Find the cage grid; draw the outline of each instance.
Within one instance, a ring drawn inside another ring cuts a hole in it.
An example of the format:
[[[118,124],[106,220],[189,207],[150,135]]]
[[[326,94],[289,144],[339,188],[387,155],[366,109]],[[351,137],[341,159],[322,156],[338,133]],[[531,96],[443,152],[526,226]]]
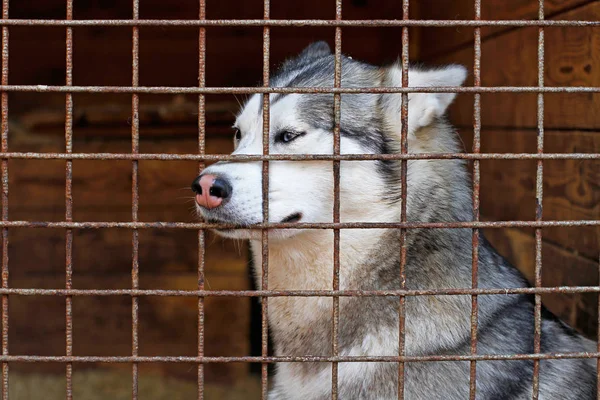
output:
[[[545,20],[544,0],[538,0],[538,18],[534,20],[481,20],[481,0],[474,0],[474,20],[427,20],[409,19],[409,0],[402,0],[402,19],[378,20],[343,20],[342,15],[342,0],[335,0],[335,20],[287,20],[270,18],[270,0],[263,0],[263,19],[231,20],[208,20],[206,13],[206,0],[200,0],[198,20],[145,20],[139,18],[139,0],[133,0],[133,14],[131,20],[73,20],[73,0],[67,0],[65,20],[9,19],[9,0],[3,0],[2,19],[1,135],[2,183],[2,289],[2,399],[8,399],[9,364],[13,362],[45,363],[57,362],[66,364],[66,399],[72,399],[72,376],[74,363],[123,363],[132,365],[132,399],[138,399],[139,363],[197,363],[198,400],[204,398],[204,363],[261,363],[262,399],[267,397],[268,381],[267,364],[282,362],[326,362],[332,365],[331,399],[338,399],[338,366],[340,362],[398,362],[398,399],[404,398],[404,370],[406,362],[455,361],[470,361],[469,398],[476,399],[477,361],[500,360],[533,360],[532,399],[538,398],[540,360],[596,357],[600,367],[600,342],[597,352],[541,353],[541,295],[549,293],[600,293],[600,286],[568,286],[542,287],[542,229],[550,227],[600,226],[599,220],[543,221],[543,164],[545,160],[563,159],[600,160],[600,153],[544,153],[544,93],[600,93],[600,87],[549,87],[544,85],[544,29],[555,27],[598,27],[600,21],[562,20]],[[139,222],[138,217],[139,199],[138,160],[190,160],[198,162],[200,172],[209,161],[262,161],[262,223],[252,227],[262,231],[261,290],[206,290],[204,284],[205,254],[205,230],[213,228],[236,228],[231,224],[160,222]],[[406,222],[407,162],[416,159],[461,159],[473,161],[472,222]],[[314,160],[332,160],[334,180],[333,223],[268,223],[268,186],[269,160],[309,161]],[[405,288],[406,232],[415,228],[468,228],[472,230],[472,288],[415,290]],[[270,93],[325,93],[334,95],[333,155],[269,155],[269,97]],[[333,229],[334,238],[333,265],[333,286],[331,290],[268,290],[268,229]],[[335,26],[335,70],[333,87],[270,88],[270,28],[278,26]],[[409,87],[408,74],[409,27],[474,27],[474,85],[470,87]],[[472,93],[474,97],[473,125],[474,137],[471,153],[441,153],[411,154],[408,150],[408,93]],[[444,296],[471,295],[470,350],[468,355],[405,356],[405,327],[404,308],[406,296]],[[332,297],[332,341],[331,356],[269,356],[267,344],[268,332],[268,298],[282,296],[313,297],[317,296]],[[401,164],[401,222],[379,223],[340,222],[340,162],[351,160],[399,160]],[[340,154],[340,135],[341,95],[353,93],[397,93],[402,95],[401,120],[401,153],[384,155]],[[396,290],[341,290],[339,286],[340,260],[339,255],[340,229],[370,229],[391,228],[400,229],[400,267],[401,287]],[[368,88],[342,88],[341,81],[342,27],[402,27],[402,87]],[[131,222],[73,222],[73,160],[131,160],[132,192]],[[198,87],[139,87],[139,30],[141,26],[190,26],[199,28]],[[198,290],[145,290],[139,288],[139,229],[195,229],[198,233]],[[119,228],[132,230],[131,289],[73,289],[72,284],[72,253],[73,229]],[[73,296],[130,296],[132,300],[132,356],[73,356],[72,302]],[[342,356],[338,351],[339,297],[369,297],[373,296],[397,297],[399,301],[399,338],[397,356]],[[198,154],[145,154],[139,152],[139,94],[198,94]],[[65,220],[59,222],[37,221],[10,221],[8,213],[8,162],[12,159],[65,159]],[[124,26],[132,28],[132,86],[73,86],[73,29],[81,26]],[[205,98],[206,94],[263,94],[263,155],[206,155]],[[131,153],[73,153],[73,93],[126,93],[132,96]],[[144,296],[175,296],[198,297],[197,356],[139,356],[139,298]],[[263,85],[259,87],[206,87],[206,28],[213,26],[254,26],[263,28]],[[480,221],[479,199],[480,189],[480,161],[490,159],[519,160],[537,160],[535,221]],[[261,297],[262,331],[261,356],[211,357],[204,355],[204,299],[211,296]],[[10,288],[8,256],[9,229],[17,227],[40,228],[64,228],[66,237],[65,288],[59,289]],[[10,152],[8,145],[8,96],[9,92],[53,92],[65,94],[65,153]],[[535,279],[533,287],[520,288],[483,289],[478,287],[478,253],[480,228],[527,227],[535,229]],[[481,27],[538,27],[538,85],[530,87],[481,87]],[[9,296],[65,296],[66,333],[65,356],[13,355],[8,352]],[[61,26],[66,28],[66,80],[64,86],[10,85],[8,80],[10,26]],[[531,294],[535,296],[534,317],[534,350],[532,354],[477,354],[478,295]],[[537,153],[481,153],[481,93],[537,93]]]

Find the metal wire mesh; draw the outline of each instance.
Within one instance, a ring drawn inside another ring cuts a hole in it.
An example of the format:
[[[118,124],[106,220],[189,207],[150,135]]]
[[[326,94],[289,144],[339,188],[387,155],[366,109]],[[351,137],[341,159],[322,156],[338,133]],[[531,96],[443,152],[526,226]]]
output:
[[[404,398],[404,372],[406,362],[470,361],[470,399],[476,399],[477,360],[534,360],[532,399],[538,398],[540,360],[574,358],[597,358],[600,366],[600,346],[595,353],[559,353],[545,354],[540,352],[541,320],[541,295],[551,293],[600,293],[600,286],[542,287],[542,228],[600,226],[599,220],[544,221],[542,217],[543,161],[561,159],[600,160],[600,153],[544,153],[544,93],[600,93],[600,87],[548,87],[544,85],[544,29],[556,27],[598,27],[599,21],[544,20],[544,0],[538,0],[538,20],[481,20],[481,0],[474,0],[475,20],[415,20],[409,18],[409,1],[403,0],[402,20],[342,20],[342,0],[335,0],[335,20],[270,20],[270,1],[263,1],[263,19],[231,20],[206,20],[206,0],[199,0],[199,20],[145,20],[139,18],[139,0],[133,0],[133,16],[131,20],[73,20],[73,0],[67,0],[66,20],[9,19],[9,0],[3,0],[2,19],[1,133],[2,215],[0,226],[2,230],[2,356],[2,399],[8,399],[9,362],[43,363],[52,362],[66,363],[66,399],[72,399],[72,375],[74,363],[126,363],[132,365],[132,399],[138,399],[138,367],[140,363],[197,363],[198,399],[204,399],[204,365],[208,363],[262,363],[262,397],[267,398],[267,364],[282,362],[326,362],[332,365],[332,399],[338,398],[338,362],[398,362],[398,399]],[[234,225],[208,223],[138,222],[139,197],[138,160],[191,160],[199,162],[199,171],[209,161],[262,161],[263,222],[252,227],[262,231],[261,290],[250,291],[204,290],[205,254],[205,230],[213,228],[236,228]],[[473,220],[469,222],[433,223],[407,222],[406,211],[407,181],[407,161],[416,159],[458,159],[473,160]],[[333,162],[334,186],[333,223],[269,223],[268,190],[269,160],[329,160]],[[406,232],[415,228],[472,228],[472,287],[468,289],[409,290],[405,288]],[[334,146],[332,155],[269,155],[269,97],[270,93],[334,93]],[[331,229],[334,235],[333,284],[331,290],[270,290],[268,286],[269,251],[268,230],[274,228],[299,229]],[[474,27],[474,85],[470,87],[408,87],[408,27]],[[333,88],[270,88],[270,27],[296,27],[335,27],[335,72]],[[408,93],[474,93],[473,138],[472,153],[412,154],[408,152]],[[405,356],[405,307],[406,296],[437,296],[472,295],[470,351],[468,355]],[[399,223],[340,223],[340,162],[347,160],[401,160],[401,218]],[[282,296],[311,297],[317,296],[332,297],[332,341],[331,356],[269,356],[267,344],[268,332],[268,298]],[[340,95],[345,93],[398,93],[402,95],[401,153],[392,155],[340,154]],[[371,229],[390,228],[400,229],[400,266],[401,286],[396,290],[340,290],[340,229]],[[402,27],[402,86],[381,88],[341,88],[342,31],[343,27]],[[73,222],[73,160],[127,160],[132,162],[132,222]],[[139,87],[139,26],[190,26],[199,28],[198,87]],[[73,296],[128,296],[132,298],[132,355],[123,357],[73,356],[72,302]],[[132,230],[131,289],[72,289],[72,243],[74,229],[120,228]],[[198,290],[143,290],[139,288],[139,229],[164,229],[198,230]],[[397,356],[339,356],[338,341],[340,297],[370,297],[375,296],[399,297],[399,351]],[[59,222],[37,221],[10,221],[8,213],[8,162],[12,159],[57,159],[66,161],[65,220]],[[198,154],[145,154],[139,152],[139,94],[198,94]],[[196,357],[158,356],[139,356],[139,298],[145,296],[175,296],[198,297],[198,347]],[[263,94],[263,156],[243,155],[230,156],[206,154],[205,94]],[[126,93],[132,96],[131,153],[73,153],[73,93]],[[73,37],[81,26],[124,26],[132,28],[132,86],[73,86]],[[8,95],[12,92],[65,92],[65,135],[66,151],[62,153],[34,153],[10,152],[8,146]],[[66,232],[65,289],[9,288],[8,248],[9,230],[16,227],[39,228],[64,228]],[[263,87],[206,87],[206,28],[214,26],[263,27]],[[480,160],[537,160],[535,221],[480,222]],[[8,296],[64,296],[66,300],[66,356],[10,355],[8,351]],[[261,297],[262,339],[261,356],[209,357],[204,355],[204,299],[211,296]],[[10,26],[58,26],[66,28],[66,82],[65,86],[13,85],[8,84],[8,40]],[[535,229],[535,282],[532,288],[478,289],[479,231],[483,228],[528,227]],[[538,85],[530,87],[481,87],[481,27],[538,27]],[[481,153],[481,93],[538,93],[537,153]],[[477,354],[478,295],[531,294],[535,296],[534,354]]]

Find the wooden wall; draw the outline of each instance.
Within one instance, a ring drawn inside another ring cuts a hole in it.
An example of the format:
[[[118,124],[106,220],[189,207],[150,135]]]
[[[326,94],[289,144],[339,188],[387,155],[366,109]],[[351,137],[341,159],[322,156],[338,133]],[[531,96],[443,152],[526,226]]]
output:
[[[73,287],[80,289],[131,288],[132,234],[127,229],[74,230],[73,251]],[[131,162],[75,161],[73,167],[74,221],[131,221]],[[140,288],[145,289],[197,289],[198,242],[197,231],[148,229],[139,231]],[[77,297],[73,299],[74,355],[131,355],[131,299],[127,297]],[[140,298],[139,315],[140,355],[197,355],[197,299],[177,297]],[[13,160],[9,164],[10,218],[15,220],[54,221],[64,220],[64,161]],[[38,229],[22,228],[9,231],[10,287],[60,288],[65,286],[65,231],[61,229]],[[189,183],[197,174],[197,162],[142,161],[139,166],[140,198],[139,216],[141,221],[194,221]],[[11,354],[64,355],[64,314],[65,302],[63,298],[11,296],[9,341]],[[207,355],[249,355],[250,300],[241,298],[206,298],[205,349]],[[246,247],[208,235],[206,254],[206,289],[249,289]],[[111,126],[103,126],[106,136],[82,129],[76,130],[74,146],[78,152],[127,151],[131,139]],[[62,146],[62,139],[57,130],[50,129],[23,131],[10,143],[17,147],[43,152]],[[187,152],[197,147],[197,142],[191,137],[171,137],[165,136],[145,137],[142,146],[145,152]],[[206,367],[207,381],[231,382],[246,373],[248,366],[240,364],[217,364]],[[196,371],[189,365],[152,365],[161,372],[193,377]],[[225,152],[231,145],[229,138],[211,135],[208,139],[207,152]],[[55,371],[61,366],[48,364],[34,367]],[[31,364],[19,368],[33,368]]]
[[[131,161],[73,161],[73,217],[75,221],[131,221]],[[74,230],[73,253],[73,287],[78,289],[131,288],[131,232],[125,229]],[[140,86],[198,86],[198,28],[141,27],[140,32]],[[78,85],[131,85],[132,28],[110,27],[77,27],[73,29],[73,84]],[[65,215],[65,161],[50,160],[10,160],[9,165],[9,216],[11,220],[62,221]],[[140,287],[144,289],[193,289],[197,287],[198,247],[197,232],[180,230],[140,230]],[[131,355],[131,299],[127,297],[76,297],[73,301],[73,351],[75,355]],[[131,96],[110,94],[74,94],[73,152],[131,152]],[[192,153],[197,151],[198,96],[140,95],[140,151],[144,153]],[[65,285],[65,230],[9,229],[9,286],[19,288],[59,288]],[[140,298],[140,355],[197,355],[197,298]],[[195,221],[192,195],[189,187],[199,168],[196,162],[139,161],[140,202],[138,218],[142,221]],[[65,98],[63,94],[9,93],[9,151],[65,152],[64,130]],[[254,86],[262,75],[262,28],[233,28],[209,27],[206,36],[206,86]],[[63,85],[65,81],[65,28],[52,27],[10,27],[9,84]],[[9,353],[18,354],[65,355],[65,301],[62,297],[10,297]],[[215,356],[250,355],[250,299],[206,298],[205,354]],[[246,244],[219,240],[209,234],[206,243],[206,289],[250,289]],[[344,51],[373,63],[391,62],[400,54],[400,29],[344,29]],[[232,147],[230,126],[238,106],[234,96],[207,96],[207,153],[228,154]],[[333,45],[334,27],[317,28],[272,28],[271,33],[271,64],[273,68],[314,40],[325,40]],[[334,3],[312,0],[301,2],[271,2],[272,18],[335,18]],[[197,19],[199,2],[146,0],[140,2],[140,18]],[[132,18],[131,1],[94,0],[75,3],[75,19]],[[344,1],[344,18],[401,18],[401,3],[382,0]],[[207,18],[262,18],[262,0],[231,0],[226,3],[207,1]],[[65,18],[65,0],[34,0],[27,2],[11,2],[10,18]],[[207,382],[232,382],[248,372],[247,364],[210,364],[205,369]],[[145,365],[143,371],[152,370],[196,379],[194,365]],[[13,370],[64,372],[64,364],[14,364]],[[416,54],[416,30],[411,51]]]
[[[543,201],[543,219],[548,220],[596,220],[600,218],[600,163],[596,161],[555,160],[544,162]],[[537,94],[498,93],[481,95],[481,144],[483,152],[504,153],[535,153],[537,132]],[[537,86],[538,28],[501,29],[482,28],[481,69],[482,86]],[[544,98],[545,151],[557,153],[600,151],[600,117],[596,111],[600,105],[600,94],[546,94]],[[543,230],[543,285],[597,285],[600,247],[600,228],[596,227],[580,228],[555,228]],[[533,220],[535,216],[535,191],[536,161],[515,161],[483,160],[481,164],[481,211],[484,218],[491,220]],[[546,28],[545,33],[545,86],[600,86],[600,30],[593,28]],[[426,28],[420,32],[421,58],[430,63],[460,63],[473,68],[473,28]],[[533,229],[495,229],[485,232],[493,244],[531,279],[535,260],[535,245]],[[591,336],[596,334],[597,296],[592,295],[546,296],[546,304],[572,324]],[[545,2],[547,19],[574,20],[598,20],[600,16],[600,1],[561,0]],[[482,2],[482,19],[537,19],[537,2],[526,0],[492,0]],[[472,2],[442,2],[427,0],[420,3],[420,17],[426,19],[469,19],[473,17]],[[473,95],[460,95],[453,109],[452,120],[458,125],[467,149],[472,147]],[[472,75],[466,85],[472,85]]]
[[[131,221],[131,162],[122,161],[77,161],[73,163],[74,220],[79,221]],[[74,231],[73,288],[129,288],[131,284],[131,231],[106,229]],[[197,86],[198,73],[198,30],[194,28],[140,28],[140,85]],[[192,289],[197,287],[197,233],[193,231],[141,230],[140,235],[140,287],[147,289]],[[50,160],[10,160],[9,218],[13,220],[59,221],[64,219],[65,162]],[[74,355],[127,355],[131,353],[131,299],[124,297],[92,297],[73,300]],[[74,85],[129,85],[131,81],[131,29],[114,27],[74,27]],[[129,152],[131,148],[131,95],[74,94],[74,152]],[[197,150],[197,96],[141,95],[140,100],[140,152],[190,153]],[[600,167],[597,161],[548,161],[544,163],[544,219],[598,219],[600,211]],[[196,355],[197,299],[173,298],[145,298],[140,300],[140,355]],[[64,94],[9,93],[9,151],[64,152]],[[64,287],[65,230],[14,229],[9,230],[10,287]],[[189,185],[198,171],[195,162],[140,161],[140,221],[194,221]],[[262,31],[258,28],[211,28],[207,28],[207,58],[206,81],[207,86],[252,86],[262,74]],[[65,81],[65,28],[10,27],[10,84],[62,85]],[[528,94],[491,94],[482,96],[482,152],[535,152],[536,135],[536,96]],[[11,354],[64,355],[64,298],[11,296],[9,341]],[[494,220],[534,219],[535,161],[482,161],[481,197],[483,218]],[[482,29],[482,85],[536,85],[537,29],[517,29]],[[546,152],[598,152],[600,147],[598,107],[599,95],[545,95]],[[596,285],[600,234],[597,228],[544,229],[544,284]],[[548,28],[546,32],[546,86],[600,85],[597,70],[600,53],[598,29]],[[207,298],[206,302],[206,355],[249,355],[250,303],[248,299]],[[430,63],[451,62],[473,65],[473,28],[411,29],[411,59]],[[250,289],[246,246],[207,237],[206,284],[207,289]],[[343,51],[363,60],[382,64],[395,60],[400,53],[400,28],[343,30]],[[229,126],[238,101],[232,96],[207,96],[207,153],[227,154],[231,147]],[[334,28],[272,28],[271,33],[271,59],[273,67],[314,40],[324,39],[333,44]],[[503,229],[486,232],[499,250],[531,278],[534,258],[533,232],[522,229]],[[596,297],[590,295],[545,297],[548,306],[589,335],[595,333]],[[401,2],[382,0],[344,0],[344,19],[401,18]],[[302,2],[271,2],[272,18],[334,18],[333,2],[310,0]],[[471,2],[411,1],[411,14],[425,19],[473,18]],[[140,18],[195,19],[198,13],[196,2],[145,0],[141,2]],[[545,1],[549,19],[599,19],[600,2],[569,0]],[[532,0],[484,0],[482,18],[536,18],[537,8]],[[75,18],[131,18],[131,2],[97,0],[75,3]],[[225,3],[208,1],[207,18],[262,18],[262,0],[232,0]],[[64,18],[64,0],[34,0],[27,2],[11,2],[11,18]],[[467,148],[471,146],[473,96],[460,95],[451,119],[458,124]],[[207,381],[231,382],[249,371],[246,365],[223,364],[206,367]],[[194,366],[155,365],[145,368],[193,378]],[[64,372],[64,365],[16,364],[14,368]]]

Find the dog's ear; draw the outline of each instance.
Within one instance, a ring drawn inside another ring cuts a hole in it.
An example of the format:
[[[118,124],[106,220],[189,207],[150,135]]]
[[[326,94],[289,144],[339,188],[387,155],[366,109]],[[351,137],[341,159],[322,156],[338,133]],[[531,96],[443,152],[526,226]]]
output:
[[[320,58],[332,54],[331,49],[327,42],[323,41],[318,41],[310,44],[299,54],[298,58],[303,59],[311,59]]]
[[[409,93],[408,98],[409,102],[408,109],[408,134],[413,136],[418,130],[431,124],[435,119],[444,115],[448,107],[456,97],[456,93]],[[458,65],[450,65],[442,68],[430,70],[422,70],[409,68],[409,87],[454,87],[461,86],[468,75],[465,67]],[[382,102],[384,116],[387,127],[393,131],[400,133],[401,129],[401,94],[384,94]],[[383,86],[402,87],[402,69],[401,64],[396,64],[384,70]]]

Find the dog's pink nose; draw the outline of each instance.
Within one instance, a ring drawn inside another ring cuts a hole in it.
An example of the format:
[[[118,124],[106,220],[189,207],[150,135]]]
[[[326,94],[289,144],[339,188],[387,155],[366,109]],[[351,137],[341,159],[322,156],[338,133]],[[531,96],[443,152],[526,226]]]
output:
[[[223,202],[231,196],[231,187],[228,182],[224,179],[211,174],[206,174],[198,177],[192,185],[192,189],[196,194],[196,202],[202,207],[210,209],[220,206]]]

